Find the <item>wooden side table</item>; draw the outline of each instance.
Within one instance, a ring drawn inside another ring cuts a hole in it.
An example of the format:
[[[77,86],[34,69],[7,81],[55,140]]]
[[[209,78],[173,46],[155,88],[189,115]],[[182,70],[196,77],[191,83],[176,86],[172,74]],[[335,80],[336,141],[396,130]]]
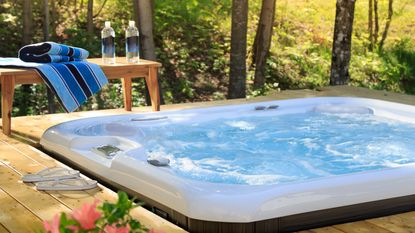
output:
[[[102,69],[109,80],[117,79],[121,79],[123,91],[124,105],[126,111],[131,111],[132,107],[132,78],[145,78],[151,100],[153,111],[160,111],[160,98],[157,74],[158,68],[161,67],[161,63],[140,59],[139,63],[127,63],[125,57],[118,57],[116,63],[117,64],[103,64],[101,58],[88,59],[89,62],[98,64]],[[2,130],[5,135],[11,135],[11,116],[13,104],[14,92],[15,85],[20,84],[26,84],[43,83],[42,79],[36,70],[30,69],[0,68],[1,99],[2,103],[1,115],[2,117]]]

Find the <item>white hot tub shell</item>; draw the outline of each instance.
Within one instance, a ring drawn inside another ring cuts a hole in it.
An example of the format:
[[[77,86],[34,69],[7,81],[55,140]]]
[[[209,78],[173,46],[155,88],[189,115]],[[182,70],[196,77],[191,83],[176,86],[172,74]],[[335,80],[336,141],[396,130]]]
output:
[[[115,123],[124,120],[129,121],[133,119],[140,121],[143,125],[150,124],[154,126],[178,122],[191,122],[242,115],[303,113],[309,111],[345,112],[349,111],[369,113],[413,124],[415,123],[415,106],[370,99],[346,97],[321,97],[313,98],[295,99],[195,109],[88,118],[63,123],[49,128],[42,137],[41,144],[45,150],[58,154],[78,165],[84,169],[130,189],[178,212],[191,219],[213,222],[232,223],[250,223],[323,210],[414,195],[415,191],[415,166],[411,165],[394,168],[327,177],[292,183],[269,185],[243,185],[205,182],[183,178],[176,175],[167,167],[157,167],[147,163],[146,149],[138,142],[129,140],[128,136],[140,133],[126,128]],[[110,144],[123,149],[114,158],[108,159],[90,149],[105,144]],[[107,125],[108,135],[80,135],[78,130],[98,123]],[[254,110],[257,105],[265,106],[278,105],[278,111],[259,112]]]

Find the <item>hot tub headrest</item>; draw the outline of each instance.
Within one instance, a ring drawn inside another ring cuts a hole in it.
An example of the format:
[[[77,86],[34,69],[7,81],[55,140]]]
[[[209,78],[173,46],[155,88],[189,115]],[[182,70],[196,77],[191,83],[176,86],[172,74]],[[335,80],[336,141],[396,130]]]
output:
[[[361,114],[374,114],[374,113],[373,109],[366,107],[347,104],[322,104],[324,105],[319,105],[314,107],[311,111],[313,112],[326,113],[338,113]]]

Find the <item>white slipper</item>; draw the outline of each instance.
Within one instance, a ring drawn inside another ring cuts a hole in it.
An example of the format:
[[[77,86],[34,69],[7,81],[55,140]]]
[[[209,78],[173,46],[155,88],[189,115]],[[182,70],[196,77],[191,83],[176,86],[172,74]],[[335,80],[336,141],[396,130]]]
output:
[[[75,179],[60,180],[52,181],[48,181],[36,183],[36,190],[53,191],[69,191],[82,190],[91,189],[97,187],[97,181],[93,180],[87,180],[82,178],[79,178]]]
[[[79,171],[60,167],[53,167],[51,168],[46,168],[36,173],[32,174],[26,174],[22,176],[22,181],[25,182],[37,182],[48,181],[66,179],[78,178],[80,175]]]

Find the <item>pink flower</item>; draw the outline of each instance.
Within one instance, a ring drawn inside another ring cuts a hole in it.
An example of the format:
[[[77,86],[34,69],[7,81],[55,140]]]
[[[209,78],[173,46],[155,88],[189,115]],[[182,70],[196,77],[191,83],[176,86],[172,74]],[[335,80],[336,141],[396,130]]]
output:
[[[48,232],[55,233],[59,233],[60,219],[60,217],[57,213],[53,218],[50,224],[48,221],[44,221],[43,223],[44,229]]]
[[[129,225],[125,226],[123,226],[117,227],[116,224],[111,224],[113,225],[108,225],[104,228],[104,232],[107,233],[129,233],[130,230]]]
[[[80,227],[76,226],[70,225],[72,226],[68,226],[65,228],[73,231],[71,232],[78,232],[79,230],[79,228]]]
[[[101,217],[101,213],[96,210],[96,207],[99,201],[95,200],[93,204],[90,204],[86,203],[79,209],[74,210],[72,214],[72,217],[80,223],[82,229],[86,230],[95,229],[96,227],[95,222]]]

